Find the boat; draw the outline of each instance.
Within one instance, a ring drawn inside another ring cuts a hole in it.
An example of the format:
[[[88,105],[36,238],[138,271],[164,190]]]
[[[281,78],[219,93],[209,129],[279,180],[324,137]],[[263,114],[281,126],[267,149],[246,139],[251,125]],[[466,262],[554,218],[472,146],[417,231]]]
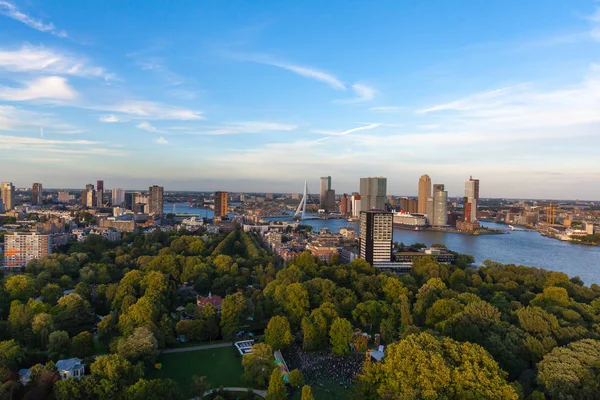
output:
[[[513,231],[517,230],[516,229],[514,226],[510,225],[508,225],[510,230]]]
[[[359,219],[356,217],[351,217],[346,220],[349,222],[357,222]]]
[[[414,230],[415,231],[420,231],[419,227],[415,227]]]

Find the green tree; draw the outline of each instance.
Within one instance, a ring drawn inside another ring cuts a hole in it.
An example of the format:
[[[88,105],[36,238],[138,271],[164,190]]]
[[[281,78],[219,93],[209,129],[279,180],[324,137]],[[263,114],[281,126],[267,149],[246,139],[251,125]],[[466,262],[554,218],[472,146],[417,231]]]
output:
[[[252,353],[244,355],[242,359],[242,364],[244,368],[244,378],[247,382],[256,384],[260,387],[265,387],[275,365],[274,359],[273,350],[268,344],[259,343],[252,346]]]
[[[72,336],[82,331],[88,330],[92,330],[95,320],[95,314],[93,309],[89,302],[76,293],[71,293],[60,298],[57,304],[57,312],[55,316],[55,324],[58,329],[65,330]]]
[[[195,397],[202,398],[204,394],[211,389],[211,385],[206,376],[197,376],[195,374],[192,378],[192,382],[190,396]]]
[[[266,399],[269,400],[285,400],[287,396],[287,392],[283,380],[282,374],[279,368],[274,368],[270,376]]]
[[[93,338],[92,334],[86,331],[83,331],[77,335],[72,339],[71,350],[71,354],[77,357],[84,358],[92,355],[94,350],[94,345]]]
[[[293,340],[293,337],[291,332],[289,323],[286,317],[282,316],[275,316],[270,319],[265,332],[265,342],[270,345],[274,349],[278,350],[289,346]]]
[[[538,365],[538,382],[545,387],[546,392],[551,398],[562,399],[590,399],[597,398],[600,387],[600,341],[586,339],[571,343],[566,346],[554,348],[550,353],[546,354],[542,361]]]
[[[67,356],[69,353],[71,342],[68,333],[65,331],[53,331],[49,336],[48,350],[52,353],[62,356]]]
[[[128,337],[120,339],[117,346],[118,354],[132,361],[151,361],[154,357],[154,352],[157,350],[158,346],[157,340],[151,330],[145,327],[140,327],[135,329],[132,335]]]
[[[289,379],[291,387],[298,388],[304,385],[304,377],[301,371],[297,369],[293,369],[290,373]]]
[[[248,308],[247,300],[241,292],[234,293],[236,294],[226,296],[222,303],[221,320],[221,329],[224,338],[229,339],[234,338],[236,333],[247,316]]]
[[[181,399],[182,397],[180,393],[176,382],[170,379],[157,379],[149,380],[141,379],[133,385],[127,388],[125,395],[125,399],[138,400],[172,400]]]
[[[36,290],[36,283],[34,279],[28,275],[13,275],[6,280],[5,287],[6,291],[7,291],[12,299],[18,299],[22,301],[26,301],[30,298],[35,296]]]
[[[133,364],[125,358],[117,354],[113,354],[105,356],[100,356],[91,364],[90,369],[92,374],[92,378],[96,379],[97,383],[93,387],[94,393],[101,399],[119,398],[126,387],[138,381],[143,375],[143,367],[141,363]]]
[[[86,393],[85,388],[82,381],[78,379],[74,378],[68,378],[59,380],[54,384],[53,391],[56,400],[86,400],[91,397],[91,393]],[[85,377],[81,379],[89,379]]]
[[[45,349],[48,343],[49,338],[50,334],[54,331],[54,327],[53,320],[51,315],[46,313],[41,313],[34,316],[32,323],[32,330],[35,335],[37,335],[41,349]]]
[[[311,387],[307,385],[306,385],[302,387],[301,400],[314,400],[314,396],[313,396]]]
[[[306,315],[309,308],[309,297],[306,288],[300,283],[292,283],[286,287],[284,296],[283,305],[284,310],[289,320],[291,325],[297,328],[300,324],[302,318]]]
[[[23,348],[13,339],[9,340],[0,342],[0,366],[7,369],[15,369],[24,358],[25,354]]]
[[[313,312],[309,317],[304,317],[301,324],[303,336],[303,348],[306,350],[316,350],[321,349],[327,345],[328,327],[326,318],[320,313]]]
[[[332,352],[337,355],[343,355],[349,353],[350,349],[350,344],[352,341],[354,335],[351,323],[344,318],[337,317],[333,322],[329,333],[330,335],[330,342],[332,346]]]
[[[380,364],[369,366],[362,372],[362,384],[367,383],[376,390],[377,395],[382,398],[459,399],[491,399],[496,398],[517,400],[518,396],[515,390],[505,379],[506,375],[490,355],[479,345],[468,343],[460,343],[448,338],[438,339],[427,333],[411,336],[387,347],[386,356]]]

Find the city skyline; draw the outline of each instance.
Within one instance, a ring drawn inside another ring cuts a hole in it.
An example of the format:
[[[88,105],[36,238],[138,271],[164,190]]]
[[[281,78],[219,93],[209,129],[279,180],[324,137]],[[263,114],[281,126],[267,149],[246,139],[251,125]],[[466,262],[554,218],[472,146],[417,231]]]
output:
[[[417,195],[416,181],[425,173],[444,185],[451,198],[463,194],[465,177],[473,175],[485,182],[482,198],[600,199],[597,149],[600,145],[598,102],[600,98],[600,41],[600,3],[589,0],[549,3],[541,0],[487,4],[468,0],[459,9],[452,4],[355,3],[341,8],[340,3],[250,4],[244,2],[176,4],[122,5],[117,19],[103,2],[29,2],[11,0],[0,2],[0,170],[0,179],[24,188],[41,181],[45,188],[82,188],[95,177],[102,177],[110,188],[145,188],[157,183],[169,190],[264,192],[300,192],[306,178],[313,193],[317,193],[317,177],[333,176],[337,194],[357,192],[360,176],[387,176],[389,194]]]

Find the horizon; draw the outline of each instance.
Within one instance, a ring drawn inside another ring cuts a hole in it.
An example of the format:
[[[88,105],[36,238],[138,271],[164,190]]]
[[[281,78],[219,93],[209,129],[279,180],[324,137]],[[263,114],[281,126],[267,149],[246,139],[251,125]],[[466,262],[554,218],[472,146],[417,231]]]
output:
[[[495,4],[466,0],[458,7],[450,3],[355,2],[251,3],[246,2],[171,4],[155,1],[114,5],[99,1],[50,3],[40,1],[2,0],[0,8],[0,179],[24,188],[37,181],[48,187],[79,187],[102,178],[112,188],[160,185],[171,191],[191,191],[201,187],[259,193],[297,193],[307,176],[314,183],[321,176],[331,176],[336,194],[356,192],[360,176],[386,176],[389,193],[416,193],[419,176],[427,172],[434,183],[444,183],[451,197],[461,196],[469,175],[481,179],[481,198],[514,199],[600,199],[599,173],[600,123],[600,56],[600,3],[593,0],[559,2],[510,0]]]

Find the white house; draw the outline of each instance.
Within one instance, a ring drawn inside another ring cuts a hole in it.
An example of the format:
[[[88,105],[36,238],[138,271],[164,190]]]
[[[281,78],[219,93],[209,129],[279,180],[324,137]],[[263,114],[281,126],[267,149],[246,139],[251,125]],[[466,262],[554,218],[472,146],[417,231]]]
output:
[[[84,365],[81,359],[77,358],[70,358],[72,359],[61,360],[57,361],[56,366],[59,374],[61,378],[65,379],[71,377],[78,379],[84,375],[85,369]]]

